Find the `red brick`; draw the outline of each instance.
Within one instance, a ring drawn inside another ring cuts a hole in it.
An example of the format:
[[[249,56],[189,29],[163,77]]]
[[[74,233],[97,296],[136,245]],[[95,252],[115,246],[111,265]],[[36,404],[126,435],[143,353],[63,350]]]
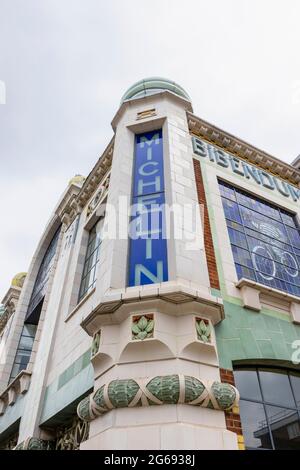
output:
[[[211,288],[212,287],[220,290],[220,286],[216,262],[211,230],[206,198],[203,182],[200,164],[198,160],[193,159],[194,169],[196,184],[198,199],[199,204],[203,204],[204,208],[204,243],[207,261],[208,270]]]

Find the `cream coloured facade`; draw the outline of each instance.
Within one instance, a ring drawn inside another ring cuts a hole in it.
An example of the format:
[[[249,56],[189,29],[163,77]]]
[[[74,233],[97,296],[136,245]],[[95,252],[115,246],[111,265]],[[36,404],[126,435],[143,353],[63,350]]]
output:
[[[300,238],[298,229],[300,172],[297,167],[286,164],[195,116],[189,96],[175,83],[162,79],[147,79],[136,84],[127,91],[112,122],[113,138],[88,176],[73,178],[53,211],[27,272],[16,277],[6,295],[0,313],[0,442],[1,448],[74,449],[213,449],[236,450],[246,448],[300,448],[300,383],[298,353],[300,346]],[[166,204],[157,228],[160,233],[170,207],[171,221],[165,242],[160,236],[148,243],[139,230],[143,214],[150,215],[156,201]],[[127,239],[128,227],[133,220],[138,222],[138,239]],[[144,203],[136,218],[127,211],[130,203]],[[278,386],[278,399],[270,392]]]

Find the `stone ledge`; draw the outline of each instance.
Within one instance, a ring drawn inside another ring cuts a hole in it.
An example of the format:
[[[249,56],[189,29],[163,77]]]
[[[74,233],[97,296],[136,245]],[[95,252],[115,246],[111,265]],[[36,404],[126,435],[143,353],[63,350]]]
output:
[[[206,309],[208,317],[212,320],[213,324],[219,323],[224,317],[224,311],[223,302],[221,298],[214,296],[207,291],[201,291],[176,281],[171,281],[158,284],[154,284],[146,288],[143,286],[131,287],[124,289],[113,289],[104,296],[102,302],[89,313],[81,322],[81,326],[89,335],[93,335],[99,328],[99,317],[103,318],[104,315],[109,315],[113,323],[119,323],[121,316],[128,316],[133,308],[135,309],[139,305],[144,308],[151,302],[155,301],[164,304],[174,305],[173,314],[177,316],[177,306],[182,304],[182,314],[185,314],[184,310],[193,310],[196,315],[199,309]]]
[[[7,406],[13,406],[17,399],[18,395],[22,395],[26,394],[29,388],[30,384],[31,376],[31,372],[24,370],[23,369],[16,377],[7,387],[0,395],[0,416],[4,414]]]
[[[264,285],[248,279],[242,278],[236,284],[236,286],[241,292],[243,304],[244,307],[258,312],[261,311],[262,307],[260,298],[260,294],[268,295],[272,299],[281,299],[289,303],[289,311],[291,319],[293,323],[300,324],[300,297],[284,292],[274,288],[268,287]]]

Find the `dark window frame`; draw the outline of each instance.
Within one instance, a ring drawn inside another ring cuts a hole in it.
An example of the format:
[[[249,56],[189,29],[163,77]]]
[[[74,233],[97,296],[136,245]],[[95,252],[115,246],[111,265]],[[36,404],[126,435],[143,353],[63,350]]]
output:
[[[282,409],[293,411],[297,414],[300,422],[300,400],[298,405],[297,400],[291,379],[291,375],[298,374],[300,378],[300,372],[292,369],[281,367],[276,365],[272,366],[263,365],[238,365],[234,366],[233,373],[241,371],[248,371],[252,373],[256,373],[257,378],[262,399],[253,399],[245,397],[245,398],[241,395],[239,400],[243,401],[257,404],[262,405],[264,410],[269,437],[273,449],[265,448],[255,448],[248,446],[245,447],[250,450],[276,450],[276,448],[271,427],[270,420],[271,419],[268,415],[267,410],[267,406],[272,406],[277,408]],[[288,378],[290,388],[295,403],[295,407],[292,407],[284,405],[280,405],[269,401],[264,398],[264,393],[259,371],[264,371],[276,373],[281,373],[287,376]],[[242,430],[243,428],[243,421],[242,423]],[[300,443],[299,445],[299,451],[300,449]]]
[[[82,273],[79,291],[78,298],[78,303],[90,292],[92,291],[96,284],[97,278],[97,268],[99,264],[102,240],[101,229],[97,234],[97,226],[100,222],[104,223],[103,218],[99,218],[90,230],[88,236],[88,241]],[[93,271],[91,283],[90,281],[90,275]],[[86,281],[88,281],[88,285],[85,285]],[[89,266],[90,261],[92,261],[91,265]],[[91,245],[95,242],[94,246]],[[88,269],[85,268],[89,265]],[[93,259],[94,255],[95,257],[94,261]]]

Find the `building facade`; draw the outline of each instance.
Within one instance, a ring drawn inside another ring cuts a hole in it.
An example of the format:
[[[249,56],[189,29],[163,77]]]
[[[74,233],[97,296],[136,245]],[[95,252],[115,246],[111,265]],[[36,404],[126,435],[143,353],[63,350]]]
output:
[[[77,176],[71,180],[53,212],[33,256],[28,272],[16,275],[0,307],[0,449],[231,449],[300,449],[300,193],[298,161],[288,165],[194,115],[190,98],[178,84],[161,78],[152,78],[135,83],[126,93],[112,122],[114,136],[87,177]]]

